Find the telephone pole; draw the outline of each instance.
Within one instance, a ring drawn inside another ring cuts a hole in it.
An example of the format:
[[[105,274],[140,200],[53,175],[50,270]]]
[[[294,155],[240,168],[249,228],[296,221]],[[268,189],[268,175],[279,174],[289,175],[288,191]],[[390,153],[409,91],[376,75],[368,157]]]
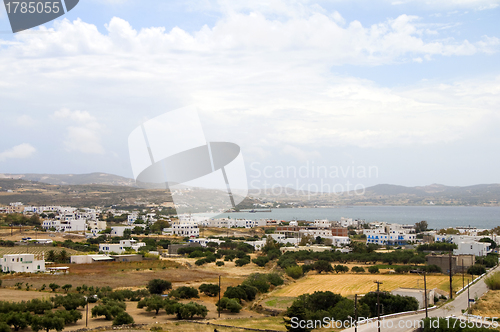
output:
[[[467,312],[469,315],[470,311],[470,289],[469,278],[468,280],[468,294],[467,292],[468,296],[468,310]]]
[[[453,299],[452,276],[452,252],[450,249],[449,256],[449,275],[450,299]]]
[[[378,325],[378,332],[382,331],[381,330],[380,313],[380,308],[379,287],[383,282],[377,281],[375,281],[373,282],[377,284],[377,307]]]
[[[357,332],[358,320],[358,316],[357,299],[357,294],[355,294],[354,307],[355,305],[355,332]]]
[[[423,271],[424,277],[424,287],[425,305],[425,310],[426,318],[428,318],[428,298],[426,284],[426,272],[425,270]]]
[[[219,298],[218,313],[218,318],[220,318],[220,313],[221,307],[220,309],[221,303],[220,304],[221,296],[221,277],[219,274]]]
[[[463,286],[462,290],[465,286],[464,281],[465,280],[464,277],[464,270],[463,255],[462,258],[461,262],[462,276]]]

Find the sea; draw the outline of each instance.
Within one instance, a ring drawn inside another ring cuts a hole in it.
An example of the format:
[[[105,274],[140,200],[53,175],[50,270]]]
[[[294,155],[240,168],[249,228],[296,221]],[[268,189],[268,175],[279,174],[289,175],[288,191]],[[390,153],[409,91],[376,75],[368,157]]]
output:
[[[500,226],[500,207],[456,206],[349,206],[345,207],[319,208],[291,208],[273,209],[269,212],[241,212],[225,213],[218,216],[219,218],[228,217],[235,219],[248,219],[252,220],[261,219],[272,219],[288,221],[295,220],[302,220],[311,221],[318,219],[338,220],[342,217],[357,219],[363,219],[368,222],[383,221],[390,223],[411,224],[424,220],[427,221],[429,229],[438,229],[461,226],[466,226],[475,227],[479,229],[489,229]]]

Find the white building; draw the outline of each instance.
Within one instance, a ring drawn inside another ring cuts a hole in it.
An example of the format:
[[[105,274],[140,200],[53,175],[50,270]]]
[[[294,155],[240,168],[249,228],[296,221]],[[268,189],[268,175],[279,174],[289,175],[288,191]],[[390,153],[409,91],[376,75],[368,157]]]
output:
[[[206,247],[208,243],[216,243],[219,245],[225,241],[217,239],[201,238],[193,238],[195,239],[190,239],[189,242],[198,243],[203,247]]]
[[[461,242],[474,241],[478,241],[484,238],[489,238],[496,242],[498,244],[500,244],[500,237],[499,237],[495,235],[486,235],[482,236],[474,235],[450,234],[438,234],[434,232],[431,233],[434,237],[434,241],[437,242],[444,242],[453,243],[457,244]]]
[[[332,226],[332,222],[326,219],[322,219],[324,220],[314,220],[314,225],[315,227],[324,228],[330,228]]]
[[[131,249],[137,251],[142,247],[147,245],[143,242],[138,242],[135,240],[121,240],[119,244],[113,244],[107,243],[99,244],[99,250],[100,252],[109,253],[113,252],[118,254],[122,254],[124,252],[128,249]]]
[[[114,259],[113,258],[106,255],[99,254],[97,255],[74,255],[70,257],[70,262],[74,264],[88,264],[96,262],[107,261],[114,261]]]
[[[414,226],[408,225],[392,224],[382,223],[374,224],[375,228],[367,229],[363,229],[363,234],[365,234],[367,238],[367,244],[373,243],[379,245],[403,245],[412,242],[416,241],[416,236]]]
[[[13,272],[25,272],[29,273],[44,272],[45,270],[45,261],[42,254],[42,257],[37,257],[33,254],[14,254],[10,255],[4,255],[2,259],[0,259],[0,268],[4,273]]]
[[[492,245],[488,242],[480,242],[474,241],[468,240],[470,241],[465,241],[457,243],[458,249],[454,249],[453,252],[454,255],[466,255],[485,256],[491,251],[490,249],[490,245]]]
[[[132,230],[134,227],[130,226],[113,226],[115,227],[111,227],[111,231],[110,235],[113,236],[123,237],[124,236],[124,232],[127,228],[128,229]]]
[[[170,235],[174,235],[188,237],[199,237],[199,230],[198,225],[192,224],[172,224],[171,228],[167,228],[163,229],[163,234]]]
[[[244,243],[248,244],[253,246],[256,251],[260,251],[266,244],[266,240],[259,240],[257,241],[245,241]]]
[[[54,228],[60,232],[76,232],[85,231],[87,228],[86,219],[67,219],[63,220],[43,220],[42,227],[47,230]]]
[[[130,225],[134,224],[137,220],[139,216],[139,213],[137,211],[133,211],[135,212],[130,213],[127,218],[127,224]]]

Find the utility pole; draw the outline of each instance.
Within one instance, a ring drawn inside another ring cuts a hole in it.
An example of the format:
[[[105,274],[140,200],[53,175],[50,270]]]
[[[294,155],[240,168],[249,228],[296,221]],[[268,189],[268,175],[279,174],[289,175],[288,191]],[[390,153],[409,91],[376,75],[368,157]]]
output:
[[[380,315],[380,308],[379,287],[383,282],[377,281],[375,281],[373,282],[377,284],[377,307],[378,325],[378,332],[382,331],[381,330]]]
[[[452,281],[452,252],[450,249],[449,256],[449,278],[450,296],[450,300],[453,299]]]
[[[466,312],[470,313],[470,289],[469,278],[468,281],[468,294],[467,292],[468,296],[468,311]]]
[[[88,298],[85,300],[87,300],[86,303],[87,301],[86,306],[86,327],[88,327],[88,319],[89,305]]]
[[[425,270],[423,271],[424,277],[424,292],[425,300],[424,302],[425,306],[425,310],[426,318],[428,318],[428,298],[426,284],[426,272]]]
[[[357,299],[357,294],[355,294],[355,299],[354,303],[355,309],[355,332],[357,332],[358,320],[358,316]]]
[[[462,256],[461,264],[462,268],[461,266],[462,272],[462,276],[463,286],[462,290],[465,286],[464,280],[464,265],[463,258]]]
[[[220,309],[221,302],[220,304],[221,296],[221,277],[219,274],[219,299],[218,314],[218,318],[220,318],[220,310],[221,308]]]

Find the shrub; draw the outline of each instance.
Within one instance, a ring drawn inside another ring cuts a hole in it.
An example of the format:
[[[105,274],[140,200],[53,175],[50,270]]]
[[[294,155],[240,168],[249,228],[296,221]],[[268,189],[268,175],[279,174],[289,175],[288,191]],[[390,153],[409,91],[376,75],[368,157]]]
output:
[[[182,286],[170,292],[170,296],[178,299],[182,299],[199,298],[198,291],[198,290],[192,287]]]
[[[49,286],[50,290],[51,289],[54,293],[56,289],[60,288],[60,286],[54,283],[50,283]]]
[[[255,273],[251,275],[244,281],[243,285],[247,285],[255,287],[259,292],[264,293],[268,292],[270,287],[270,283],[268,282],[267,278],[268,277],[264,274]]]
[[[294,279],[298,279],[303,276],[303,271],[301,266],[288,266],[285,270],[286,274],[292,278]]]
[[[393,295],[388,292],[380,292],[379,295],[381,304],[383,308],[383,314],[390,314],[400,312],[417,310],[419,306],[418,302],[415,298],[408,296]],[[377,292],[370,292],[360,299],[360,303],[368,305],[372,317],[377,315]]]
[[[68,292],[72,287],[72,285],[70,284],[66,284],[61,287],[65,292],[65,293],[69,293]]]
[[[217,261],[216,264],[216,266],[224,266],[225,265],[223,261]]]
[[[337,273],[341,272],[342,273],[348,272],[349,270],[350,269],[346,266],[342,265],[335,265],[334,267],[334,271]]]
[[[237,299],[231,299],[224,297],[223,296],[216,304],[218,310],[224,310],[224,309],[228,310],[233,313],[239,313],[242,307]]]
[[[4,322],[0,321],[0,332],[11,332],[10,326],[8,325]]]
[[[473,275],[480,275],[484,273],[486,273],[486,268],[482,265],[475,264],[467,269],[467,273]]]
[[[245,258],[240,258],[235,261],[235,265],[238,267],[240,267],[246,265],[250,263],[250,258],[249,256],[245,256]]]
[[[113,325],[117,325],[132,324],[134,323],[134,319],[129,314],[125,312],[121,312],[115,317],[113,321]]]
[[[153,279],[148,282],[147,288],[151,294],[161,294],[166,290],[172,289],[172,285],[169,281],[161,279]]]
[[[379,273],[379,268],[376,266],[371,266],[368,268],[368,272],[374,274]]]
[[[355,266],[351,268],[351,271],[357,273],[365,272],[365,269],[363,267]]]
[[[252,259],[252,262],[257,265],[261,267],[263,267],[269,262],[269,258],[265,256],[261,256],[254,259]]]
[[[214,297],[218,295],[220,290],[219,286],[216,284],[203,284],[199,286],[199,291],[204,293],[206,295],[212,297]]]
[[[143,299],[138,302],[137,308],[141,309],[145,307],[146,307],[146,311],[155,311],[155,314],[158,315],[159,310],[163,308],[164,308],[165,302],[163,298],[161,296],[157,295],[153,295],[153,296]]]
[[[317,260],[313,265],[313,269],[317,271],[318,273],[327,272],[333,272],[333,269],[331,265],[328,261],[322,260]]]
[[[499,290],[500,288],[500,272],[497,272],[485,279],[485,282],[489,289],[492,290]]]
[[[105,316],[106,321],[107,320],[111,320],[115,318],[120,313],[125,311],[126,307],[126,303],[110,300],[106,302],[106,303],[98,305],[92,308],[91,312],[93,317],[101,316]]]
[[[206,262],[207,264],[207,260],[204,258],[200,259],[195,261],[195,265],[200,266],[205,264]]]
[[[167,314],[176,314],[178,319],[190,319],[195,316],[198,316],[203,318],[207,316],[208,311],[206,307],[197,303],[193,302],[186,304],[178,303],[174,301],[169,301],[165,307]]]
[[[276,273],[271,273],[267,274],[267,279],[269,282],[271,284],[275,286],[279,286],[283,284],[284,282],[283,278],[278,274]]]

